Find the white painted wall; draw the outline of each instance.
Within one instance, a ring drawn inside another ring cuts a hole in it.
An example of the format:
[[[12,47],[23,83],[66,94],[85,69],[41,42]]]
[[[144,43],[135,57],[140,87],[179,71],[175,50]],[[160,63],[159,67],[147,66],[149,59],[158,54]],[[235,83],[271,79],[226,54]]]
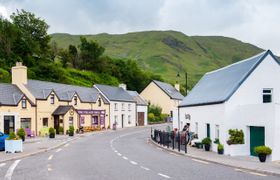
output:
[[[137,106],[137,113],[140,112],[144,112],[144,125],[146,126],[148,123],[147,119],[148,113],[148,106],[138,105]]]

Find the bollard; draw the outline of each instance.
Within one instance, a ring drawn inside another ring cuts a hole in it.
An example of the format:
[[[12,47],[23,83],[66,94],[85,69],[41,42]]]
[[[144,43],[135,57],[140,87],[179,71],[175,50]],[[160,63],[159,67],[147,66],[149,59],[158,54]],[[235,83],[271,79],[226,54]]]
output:
[[[180,153],[180,145],[181,141],[180,132],[178,132],[178,150]]]
[[[188,134],[187,136],[187,131],[185,134],[185,153],[187,153],[187,142],[188,144],[187,138]]]
[[[171,139],[172,137],[172,147],[173,151],[175,147],[175,141],[174,143],[175,138],[175,134],[176,133],[172,132],[173,133]]]

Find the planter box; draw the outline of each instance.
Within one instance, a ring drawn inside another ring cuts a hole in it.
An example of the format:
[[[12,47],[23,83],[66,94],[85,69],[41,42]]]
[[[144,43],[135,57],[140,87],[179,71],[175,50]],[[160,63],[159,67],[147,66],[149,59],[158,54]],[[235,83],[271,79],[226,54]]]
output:
[[[251,152],[248,150],[248,146],[245,144],[231,144],[233,145],[229,145],[225,147],[225,153],[226,155],[235,156],[245,156],[250,155],[249,153]]]
[[[22,141],[21,139],[19,140],[5,140],[5,151],[6,153],[10,153],[23,152],[23,148]]]

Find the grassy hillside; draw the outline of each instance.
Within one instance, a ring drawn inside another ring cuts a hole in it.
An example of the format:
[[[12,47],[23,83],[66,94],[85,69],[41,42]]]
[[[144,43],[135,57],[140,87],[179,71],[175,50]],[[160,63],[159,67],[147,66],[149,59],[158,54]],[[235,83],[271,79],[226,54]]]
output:
[[[217,36],[188,36],[180,32],[172,31],[149,31],[145,32],[139,32],[117,35],[104,34],[90,35],[84,35],[88,39],[94,40],[106,48],[105,54],[117,58],[128,58],[136,60],[142,68],[160,75],[167,81],[174,83],[176,80],[176,76],[177,72],[180,72],[180,77],[179,81],[183,84],[185,83],[184,76],[184,71],[187,71],[189,76],[189,85],[193,86],[204,73],[227,65],[246,58],[256,54],[264,50],[255,46],[232,38]],[[80,35],[74,35],[57,33],[59,34],[52,34],[52,41],[56,41],[59,47],[64,48],[68,47],[69,44],[78,45]]]

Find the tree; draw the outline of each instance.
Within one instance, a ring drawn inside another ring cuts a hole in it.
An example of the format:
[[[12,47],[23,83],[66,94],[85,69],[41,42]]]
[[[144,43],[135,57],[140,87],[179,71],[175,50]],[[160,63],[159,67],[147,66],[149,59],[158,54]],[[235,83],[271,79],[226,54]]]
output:
[[[69,45],[68,49],[70,58],[70,62],[71,62],[74,68],[77,68],[78,60],[78,56],[79,58],[78,53],[78,51],[76,47],[77,46],[71,45]]]

